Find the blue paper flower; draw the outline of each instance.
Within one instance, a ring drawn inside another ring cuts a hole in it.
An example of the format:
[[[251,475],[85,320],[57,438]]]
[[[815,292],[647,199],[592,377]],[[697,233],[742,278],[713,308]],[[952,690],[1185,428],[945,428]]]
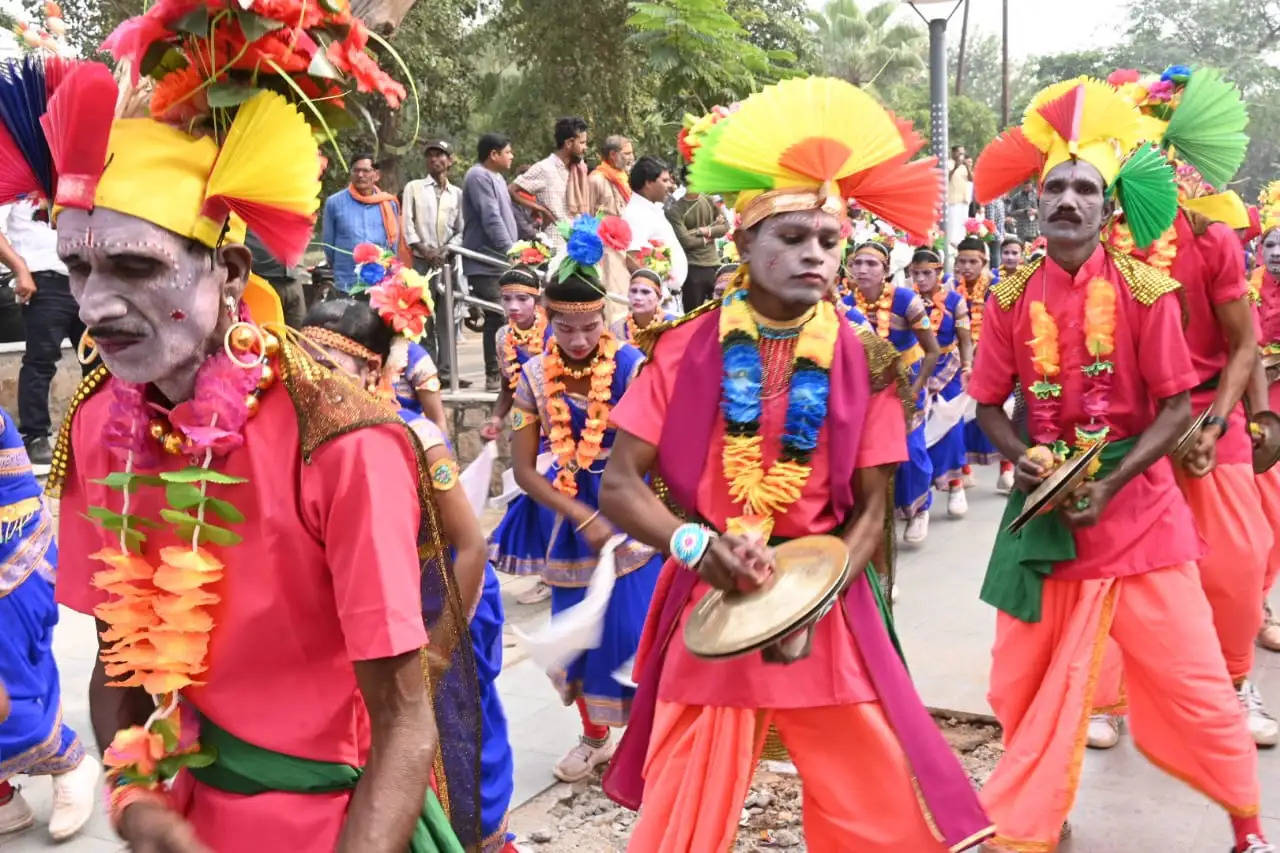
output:
[[[1161,79],[1178,84],[1184,84],[1192,74],[1192,70],[1188,65],[1176,64],[1168,67],[1162,74]]]
[[[594,231],[582,230],[575,228],[570,234],[567,245],[567,251],[570,258],[577,263],[584,266],[591,266],[599,262],[603,256],[604,250],[603,242]]]
[[[371,286],[379,284],[384,278],[386,274],[386,270],[384,266],[378,263],[369,262],[360,265],[359,275],[362,282]]]
[[[581,214],[571,222],[571,226],[572,230],[585,230],[594,233],[598,231],[600,225],[600,221],[597,217],[587,214]]]

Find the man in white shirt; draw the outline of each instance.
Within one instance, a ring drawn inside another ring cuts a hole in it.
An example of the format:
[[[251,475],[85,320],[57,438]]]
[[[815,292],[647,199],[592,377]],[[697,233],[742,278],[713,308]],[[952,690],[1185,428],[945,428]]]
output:
[[[635,252],[656,239],[671,250],[672,268],[666,287],[677,299],[683,287],[688,267],[686,255],[665,212],[665,203],[674,186],[668,166],[656,157],[646,156],[640,158],[631,169],[629,184],[632,190],[631,197],[623,211],[623,218],[631,227],[632,241],[628,251]],[[627,260],[628,267],[632,272],[640,266],[629,253]]]
[[[405,243],[413,253],[415,270],[424,274],[438,269],[448,260],[444,247],[463,232],[462,187],[451,184],[447,174],[453,163],[452,146],[443,138],[428,142],[425,152],[428,178],[411,180],[404,187],[402,199],[402,227]],[[442,381],[447,381],[452,370],[449,338],[452,328],[448,322],[439,322],[433,317],[427,322],[425,346],[437,365]],[[437,310],[443,306],[442,277],[438,276],[431,282]]]
[[[58,256],[56,233],[49,223],[48,208],[26,200],[0,207],[0,262],[12,272],[17,301],[21,304],[25,336],[25,349],[18,379],[18,411],[19,429],[36,475],[47,474],[51,463],[49,393],[61,354],[61,343],[64,338],[77,345],[86,329],[78,317],[78,305],[70,293],[67,269]]]

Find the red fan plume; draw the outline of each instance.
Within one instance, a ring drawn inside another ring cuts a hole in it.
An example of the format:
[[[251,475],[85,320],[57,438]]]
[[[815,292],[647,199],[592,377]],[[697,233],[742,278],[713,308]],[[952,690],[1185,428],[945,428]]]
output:
[[[68,73],[48,103],[47,111],[41,120],[58,177],[56,185],[56,203],[68,207],[91,210],[97,185],[105,165],[108,141],[117,91],[116,83],[109,69],[104,64],[87,62]]]
[[[7,204],[25,196],[43,193],[39,181],[27,160],[2,122],[0,122],[0,204]]]
[[[46,97],[51,97],[66,78],[77,69],[87,63],[82,60],[54,56],[45,59],[44,66]]]
[[[902,138],[905,148],[904,154],[897,158],[901,163],[907,162],[919,152],[925,145],[925,139],[915,131],[912,121],[897,116],[892,110],[887,110]]]
[[[942,197],[942,185],[936,158],[930,157],[905,164],[889,161],[852,175],[839,182],[840,189],[845,198],[853,200],[857,205],[907,233],[912,240],[926,241],[930,230],[935,226]]]
[[[983,150],[976,162],[974,172],[975,199],[980,203],[985,204],[1004,195],[1028,180],[1037,176],[1044,163],[1044,155],[1026,139],[1020,128],[1015,127],[1000,135]]]
[[[1073,87],[1064,94],[1041,105],[1036,111],[1060,136],[1069,141],[1078,141],[1081,120],[1085,103],[1085,89],[1081,84]]]

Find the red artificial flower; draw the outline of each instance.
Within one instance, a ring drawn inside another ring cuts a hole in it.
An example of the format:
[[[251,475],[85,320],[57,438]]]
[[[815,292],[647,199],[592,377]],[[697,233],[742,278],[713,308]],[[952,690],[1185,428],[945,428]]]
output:
[[[526,248],[520,253],[519,260],[521,264],[530,265],[537,265],[545,260],[543,254],[538,250],[534,248]]]
[[[165,75],[156,85],[150,103],[151,115],[156,119],[180,126],[188,124],[200,116],[208,114],[209,110],[206,94],[207,90],[200,88],[204,81],[203,75],[193,65]]]
[[[380,260],[382,256],[382,249],[376,245],[371,243],[365,242],[356,245],[353,250],[353,259],[356,264],[363,263],[376,262]]]
[[[1141,75],[1139,71],[1134,69],[1118,69],[1110,74],[1107,78],[1107,82],[1114,87],[1118,88],[1123,85],[1130,83],[1136,83],[1141,79]]]
[[[620,217],[611,215],[603,218],[598,229],[598,235],[605,246],[616,251],[625,251],[630,244],[632,236],[630,227],[627,222]]]
[[[847,240],[853,235],[853,223],[851,219],[845,218],[840,221],[840,229],[839,236],[841,240]],[[731,234],[728,239],[732,239]]]
[[[682,128],[677,135],[677,144],[679,152],[686,162],[692,162],[694,152],[687,140],[689,132],[689,128]]]
[[[430,313],[421,288],[409,286],[399,281],[393,281],[370,289],[370,306],[397,332],[415,340],[421,337],[425,330],[425,322]]]
[[[995,223],[989,219],[984,219],[982,224],[989,233],[994,233],[996,229]]]
[[[352,75],[356,79],[358,92],[377,92],[383,95],[390,108],[398,108],[407,94],[405,88],[379,67],[376,61],[365,51],[368,41],[368,33],[361,21],[353,19],[346,38],[329,44],[325,54],[335,67]]]
[[[129,18],[118,25],[100,46],[100,50],[109,53],[118,61],[126,59],[130,61],[132,82],[137,84],[141,62],[149,48],[156,42],[174,35],[170,28],[183,16],[200,7],[201,3],[191,0],[160,0],[145,13]]]

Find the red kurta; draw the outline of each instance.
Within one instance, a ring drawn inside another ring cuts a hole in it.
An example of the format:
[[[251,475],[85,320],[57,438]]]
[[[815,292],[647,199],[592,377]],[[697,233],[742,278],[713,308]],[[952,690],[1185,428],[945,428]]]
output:
[[[233,527],[245,540],[234,547],[209,547],[227,565],[223,579],[212,587],[223,599],[215,608],[206,686],[184,690],[183,698],[228,731],[258,746],[310,759],[364,765],[371,733],[352,662],[394,656],[420,648],[427,641],[421,615],[417,538],[419,518],[414,457],[404,430],[388,425],[357,430],[323,444],[306,465],[301,458],[296,413],[284,387],[264,393],[259,414],[246,424],[246,445],[214,464],[219,472],[249,479],[245,485],[211,485],[210,494],[234,502],[248,520]],[[347,809],[349,793],[232,795],[202,786],[184,775],[177,789],[180,803],[203,841],[218,852],[271,850],[328,851],[334,849]],[[91,504],[120,510],[121,494],[89,481],[123,468],[100,441],[110,402],[109,388],[88,399],[75,415],[72,432],[73,462],[64,489],[60,513],[61,562],[57,587],[59,602],[86,614],[107,597],[89,584],[93,573],[104,567],[87,555],[118,540],[81,516]],[[133,497],[130,512],[157,519],[165,503],[159,490],[146,489]],[[147,555],[178,542],[167,529],[148,532]],[[177,470],[186,463],[175,459],[165,468]]]
[[[817,624],[810,657],[786,666],[766,665],[758,652],[724,661],[710,661],[693,656],[679,640],[668,646],[658,698],[683,704],[763,708],[814,707],[871,700],[876,698],[850,630],[836,621],[845,618],[843,608],[837,606]],[[699,324],[688,323],[665,333],[652,361],[646,365],[610,417],[615,426],[657,447],[669,406],[677,417],[680,401],[672,399],[677,373],[689,339]],[[799,498],[775,524],[774,534],[789,538],[830,531],[838,524],[830,502],[828,450],[830,436],[824,423],[811,461],[813,471]],[[892,386],[870,397],[856,467],[864,468],[897,463],[906,459],[906,425],[896,391]],[[720,463],[726,429],[723,415],[718,412],[699,485],[695,511],[722,531],[728,518],[740,515],[740,508],[730,500]],[[771,465],[780,452],[788,396],[781,394],[763,401],[760,433],[763,437],[763,464]],[[692,608],[711,587],[699,582],[680,620],[680,631]]]
[[[1017,382],[1031,411],[1043,405],[1028,389],[1041,377],[1032,364],[1030,302],[1043,301],[1058,325],[1062,392],[1059,414],[1059,437],[1073,444],[1075,426],[1090,423],[1082,405],[1086,379],[1080,367],[1095,360],[1085,349],[1083,319],[1087,282],[1103,276],[1113,283],[1117,292],[1114,371],[1105,419],[1112,441],[1139,435],[1154,421],[1157,401],[1191,389],[1198,381],[1182,331],[1180,306],[1176,294],[1162,295],[1149,307],[1137,301],[1101,246],[1073,276],[1047,258],[1009,311],[1001,309],[993,294],[985,315],[985,331],[968,391],[979,404],[1003,405]],[[1111,500],[1097,525],[1075,529],[1078,558],[1055,565],[1054,579],[1084,579],[1130,575],[1199,559],[1203,551],[1189,508],[1175,485],[1171,463],[1164,457],[1128,482]]]

